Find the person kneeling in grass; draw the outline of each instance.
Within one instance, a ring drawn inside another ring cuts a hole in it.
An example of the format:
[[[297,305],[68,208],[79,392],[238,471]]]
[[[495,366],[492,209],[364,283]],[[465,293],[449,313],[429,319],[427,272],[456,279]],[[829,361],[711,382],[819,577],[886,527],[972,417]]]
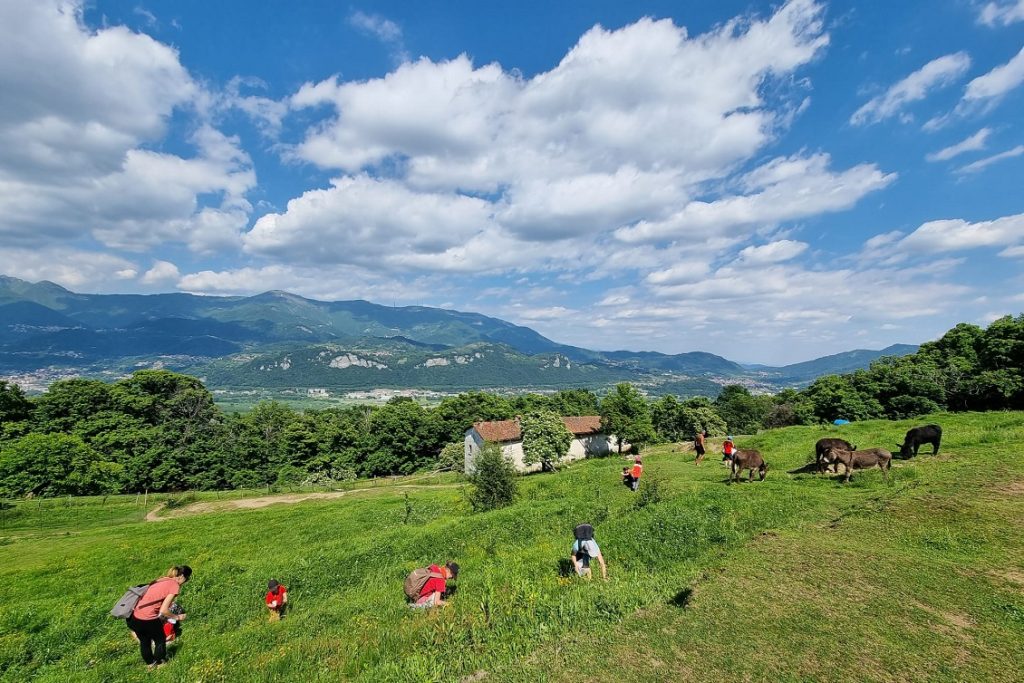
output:
[[[453,593],[454,587],[449,588],[447,584],[449,580],[453,581],[457,578],[459,571],[459,564],[449,560],[445,565],[441,566],[434,564],[426,568],[428,572],[426,579],[418,593],[418,597],[411,606],[417,608],[427,608],[446,605],[445,596]]]
[[[284,617],[288,601],[287,596],[287,588],[274,579],[271,579],[268,583],[268,591],[265,597],[266,605],[269,611],[271,621],[278,621]]]
[[[165,637],[165,642],[170,643],[176,640],[181,635],[181,625],[178,616],[184,613],[184,611],[177,602],[173,602],[170,607],[169,611],[174,615],[174,618],[167,618],[164,622],[163,628]]]
[[[575,539],[572,548],[570,558],[576,571],[577,575],[591,577],[590,560],[595,558],[600,566],[603,579],[607,579],[607,569],[605,561],[598,545],[594,539],[594,530],[591,524],[584,523],[577,526],[574,530]]]

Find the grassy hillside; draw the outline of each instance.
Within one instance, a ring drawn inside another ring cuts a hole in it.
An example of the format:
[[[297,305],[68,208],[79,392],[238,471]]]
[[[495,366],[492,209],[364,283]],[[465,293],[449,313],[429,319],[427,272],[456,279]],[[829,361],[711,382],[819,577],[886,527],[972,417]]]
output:
[[[631,494],[617,482],[622,462],[615,458],[579,463],[558,474],[528,477],[519,503],[502,511],[470,515],[458,489],[438,487],[402,495],[391,489],[363,492],[335,500],[194,515],[148,524],[133,499],[26,503],[4,513],[0,531],[0,680],[299,681],[373,680],[390,681],[542,681],[547,680],[1012,681],[1024,667],[1024,464],[1016,454],[1024,437],[1024,413],[931,415],[946,428],[942,455],[897,463],[888,485],[877,470],[857,474],[847,487],[827,476],[786,473],[806,463],[824,428],[795,427],[739,440],[741,446],[761,447],[771,467],[766,482],[728,486],[717,458],[697,468],[689,455],[664,446],[647,455],[641,495]],[[180,600],[190,615],[169,665],[146,674],[123,624],[105,614],[127,585],[154,577],[172,564],[185,562],[197,572]],[[400,581],[412,567],[449,558],[464,567],[452,607],[425,614],[404,607]],[[609,563],[610,581],[583,581],[561,575],[574,524],[590,520]],[[878,421],[848,425],[838,432],[863,445],[893,445],[910,424]],[[270,576],[290,587],[294,612],[282,623],[267,623],[261,595]]]

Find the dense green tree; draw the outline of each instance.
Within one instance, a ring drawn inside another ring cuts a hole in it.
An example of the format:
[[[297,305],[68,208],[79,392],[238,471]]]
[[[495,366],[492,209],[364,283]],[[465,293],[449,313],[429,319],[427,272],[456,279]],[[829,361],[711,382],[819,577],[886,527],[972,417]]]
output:
[[[526,466],[540,462],[544,471],[554,470],[554,464],[567,454],[573,438],[559,415],[551,411],[540,410],[528,413],[522,417],[520,425],[522,434],[523,462]]]
[[[649,406],[643,394],[629,383],[616,384],[616,388],[602,399],[600,407],[601,424],[606,433],[614,436],[620,453],[624,443],[629,443],[638,451],[645,445],[658,439],[652,424]]]
[[[659,440],[667,442],[677,442],[692,438],[693,434],[686,430],[683,414],[684,407],[674,395],[664,395],[650,405],[652,425]]]
[[[509,419],[513,417],[516,413],[508,400],[493,393],[477,391],[461,393],[452,397],[446,397],[436,408],[431,411],[436,432],[435,439],[439,448],[452,441],[461,441],[474,422]]]
[[[236,468],[258,473],[259,484],[271,483],[276,477],[277,470],[285,464],[291,464],[285,436],[287,428],[296,418],[295,412],[287,406],[277,401],[261,401],[241,417],[240,429],[236,434],[236,447],[238,451]]]
[[[407,474],[432,465],[437,454],[432,428],[433,424],[426,410],[419,404],[411,400],[389,402],[371,415],[369,427],[369,454],[362,466],[363,474],[375,476],[399,474]]]
[[[8,443],[0,451],[0,492],[7,496],[41,495],[46,496],[69,495],[92,495],[117,491],[121,469],[119,465],[105,460],[77,436],[62,434],[48,434],[34,433]]]
[[[727,425],[720,415],[711,407],[684,407],[682,409],[682,426],[684,433],[695,435],[699,431],[706,430],[709,436],[723,436],[727,434]]]
[[[557,391],[550,399],[551,409],[562,416],[578,416],[597,415],[599,411],[599,401],[597,395],[586,389],[570,389]]]
[[[91,419],[98,414],[115,409],[111,385],[101,381],[76,378],[65,380],[59,380],[51,384],[46,393],[36,399],[33,417],[36,431],[46,433],[55,432],[72,433],[78,425]]]
[[[31,416],[33,405],[26,397],[21,388],[16,384],[0,380],[0,428],[6,423],[24,421]]]
[[[740,385],[726,385],[714,402],[715,411],[725,420],[728,430],[733,433],[746,434],[754,434],[761,427],[764,419],[773,404],[771,397],[767,396],[753,396],[747,388]]]
[[[831,422],[836,419],[861,420],[881,417],[883,412],[881,404],[873,397],[866,397],[859,393],[847,377],[836,375],[829,375],[818,378],[804,391],[804,396],[811,406],[813,415],[820,421]]]

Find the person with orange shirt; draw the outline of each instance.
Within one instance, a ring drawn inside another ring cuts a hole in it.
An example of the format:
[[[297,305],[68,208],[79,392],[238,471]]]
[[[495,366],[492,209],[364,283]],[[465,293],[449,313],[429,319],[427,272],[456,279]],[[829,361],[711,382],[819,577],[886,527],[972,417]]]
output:
[[[723,461],[731,460],[736,450],[733,440],[732,436],[727,436],[725,441],[723,443]]]
[[[630,471],[632,479],[631,487],[634,492],[638,490],[639,483],[643,468],[641,458],[637,456]]]

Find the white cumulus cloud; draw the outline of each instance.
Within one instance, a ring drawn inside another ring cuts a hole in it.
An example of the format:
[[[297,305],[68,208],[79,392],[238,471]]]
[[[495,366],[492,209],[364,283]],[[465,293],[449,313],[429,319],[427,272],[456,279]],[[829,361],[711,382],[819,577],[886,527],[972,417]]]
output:
[[[197,125],[190,139],[197,154],[187,158],[148,147],[164,138],[173,112],[184,111],[200,118],[210,103],[209,95],[191,78],[174,49],[120,25],[93,30],[83,23],[81,1],[39,0],[35,2],[0,3],[0,92],[5,93],[0,115],[0,207],[0,239],[5,244],[26,246],[91,237],[112,248],[141,250],[163,241],[181,241],[203,249],[207,239],[194,236],[205,203],[216,196],[212,209],[240,213],[251,210],[243,196],[256,182],[250,161],[236,139],[226,136],[206,124]]]
[[[143,284],[153,286],[163,286],[175,284],[180,277],[180,273],[176,265],[167,261],[158,260],[153,263],[151,268],[143,274],[141,281]]]

